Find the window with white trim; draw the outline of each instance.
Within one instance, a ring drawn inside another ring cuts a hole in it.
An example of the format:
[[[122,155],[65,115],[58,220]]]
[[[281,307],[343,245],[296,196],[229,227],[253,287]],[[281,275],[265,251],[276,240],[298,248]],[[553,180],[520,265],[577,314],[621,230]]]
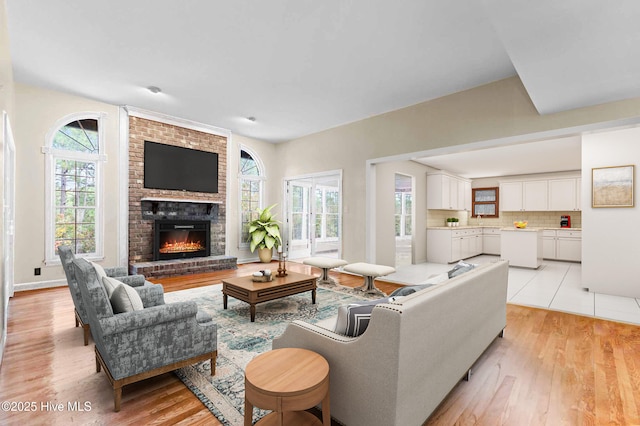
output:
[[[339,195],[338,188],[334,187],[327,187],[318,185],[316,188],[316,218],[316,239],[323,241],[337,241],[339,235],[338,231],[339,227]]]
[[[248,246],[249,232],[248,234],[249,223],[253,220],[258,218],[258,210],[263,208],[263,183],[265,179],[264,173],[264,169],[259,158],[247,148],[240,148],[239,174],[240,220],[240,237],[239,244],[241,247]]]
[[[49,135],[45,149],[47,174],[47,226],[46,251],[47,261],[58,261],[57,246],[69,245],[78,256],[85,257],[99,258],[103,256],[101,214],[99,208],[101,195],[100,186],[101,165],[102,115],[97,113],[86,113],[69,116],[62,119]]]

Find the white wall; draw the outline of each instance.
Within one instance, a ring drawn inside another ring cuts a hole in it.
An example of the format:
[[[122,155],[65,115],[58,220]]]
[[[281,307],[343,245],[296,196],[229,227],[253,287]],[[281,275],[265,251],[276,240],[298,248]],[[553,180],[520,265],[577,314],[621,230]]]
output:
[[[638,198],[638,168],[640,164],[640,128],[636,128],[584,135],[582,150],[582,194],[583,206],[582,219],[583,223],[582,242],[582,273],[583,287],[589,288],[592,292],[631,297],[640,298],[640,234]],[[629,208],[591,208],[592,193],[591,176],[592,168],[615,166],[635,165],[634,201],[636,206]]]
[[[343,258],[353,261],[378,261],[367,257],[367,253],[375,253],[377,246],[373,248],[366,247],[367,187],[365,180],[367,160],[391,158],[403,154],[417,152],[423,153],[430,150],[483,141],[509,141],[527,135],[530,140],[541,135],[556,132],[552,137],[558,137],[576,130],[561,130],[640,116],[640,98],[606,104],[554,114],[539,115],[536,111],[519,79],[513,77],[441,98],[338,127],[277,145],[278,156],[282,168],[281,175],[297,175],[339,169],[343,169]]]
[[[469,90],[276,145],[234,135],[228,168],[237,170],[237,143],[245,143],[256,150],[267,167],[267,186],[266,205],[278,203],[277,213],[281,216],[283,195],[282,180],[284,176],[296,176],[335,170],[343,170],[343,257],[351,262],[376,260],[367,258],[366,235],[367,201],[366,167],[369,160],[481,141],[512,137],[640,116],[640,98],[542,116],[537,113],[518,78],[514,77]],[[102,110],[108,113],[107,143],[109,160],[105,174],[109,180],[107,187],[107,225],[115,226],[118,204],[117,163],[118,107],[61,93],[18,84],[16,88],[16,117],[14,131],[18,153],[18,230],[16,253],[16,283],[65,279],[60,266],[43,267],[44,251],[44,159],[41,150],[47,130],[61,116],[82,110]],[[238,194],[237,181],[230,173],[228,252],[241,258],[244,254],[240,251],[237,232],[238,220],[236,198]],[[106,233],[105,264],[117,264],[117,236]],[[33,268],[42,267],[42,276],[34,277]]]
[[[6,18],[6,9],[4,0],[0,0],[0,200],[3,200],[4,194],[3,186],[4,180],[4,161],[6,142],[4,139],[4,132],[1,115],[3,111],[7,112],[10,122],[13,123],[14,119],[14,83],[13,79],[11,58],[9,52],[9,42]],[[8,308],[8,302],[10,294],[9,283],[4,281],[4,250],[0,256],[0,278],[3,282],[0,286],[0,363],[1,365],[6,340]],[[4,247],[4,208],[0,210],[0,247]]]
[[[258,260],[257,252],[251,253],[248,247],[242,247],[239,238],[240,215],[239,210],[239,159],[241,146],[247,148],[256,154],[264,166],[266,179],[265,183],[264,202],[265,207],[278,203],[273,211],[279,214],[277,218],[281,218],[282,206],[277,197],[279,193],[278,186],[278,175],[276,171],[279,163],[276,154],[275,145],[258,140],[237,135],[232,135],[228,158],[228,194],[229,201],[227,207],[228,223],[226,243],[229,255],[237,258],[239,262],[245,262],[249,260]]]
[[[414,178],[413,197],[414,206],[413,229],[413,263],[421,263],[426,262],[426,218],[427,214],[426,195],[426,178],[428,167],[412,161],[400,161],[396,162],[389,162],[376,165],[376,210],[375,214],[376,226],[376,263],[395,267],[395,174],[400,173]]]
[[[119,184],[119,107],[75,96],[22,84],[15,84],[15,95],[16,119],[13,127],[16,146],[17,171],[16,182],[16,219],[15,274],[16,289],[32,287],[44,282],[46,287],[55,284],[67,284],[61,264],[45,266],[45,158],[42,149],[46,142],[47,133],[59,119],[73,113],[89,111],[106,113],[104,141],[107,160],[104,166],[104,222],[105,226],[104,259],[101,263],[106,266],[112,266],[118,264],[117,249],[119,242],[117,236],[118,222],[119,200],[118,192]],[[41,276],[35,276],[33,272],[36,267],[41,267]]]

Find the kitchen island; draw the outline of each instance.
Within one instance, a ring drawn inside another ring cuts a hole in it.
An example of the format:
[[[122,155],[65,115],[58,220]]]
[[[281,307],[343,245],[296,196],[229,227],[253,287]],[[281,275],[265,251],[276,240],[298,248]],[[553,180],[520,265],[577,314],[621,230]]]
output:
[[[527,228],[521,229],[513,227],[501,228],[501,259],[508,260],[510,266],[532,268],[536,269],[542,264],[543,252],[543,229]]]

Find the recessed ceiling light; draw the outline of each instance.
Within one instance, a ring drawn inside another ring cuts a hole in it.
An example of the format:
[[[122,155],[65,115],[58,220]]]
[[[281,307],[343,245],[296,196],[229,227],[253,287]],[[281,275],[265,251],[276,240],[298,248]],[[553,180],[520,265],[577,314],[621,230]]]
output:
[[[255,122],[256,120],[256,118],[252,116],[248,117],[246,117],[247,120],[251,122]]]
[[[147,89],[151,92],[155,94],[163,92],[162,91],[159,87],[155,86],[148,86]]]

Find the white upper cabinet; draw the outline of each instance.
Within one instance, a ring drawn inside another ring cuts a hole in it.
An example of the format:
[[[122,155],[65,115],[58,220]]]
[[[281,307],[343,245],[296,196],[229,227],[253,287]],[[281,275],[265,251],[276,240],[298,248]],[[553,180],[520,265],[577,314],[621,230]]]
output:
[[[541,181],[527,181],[523,182],[523,190],[524,194],[523,201],[523,209],[526,211],[544,211],[549,210],[548,201],[548,183],[545,179]]]
[[[452,210],[471,210],[471,182],[465,179],[442,172],[427,173],[427,209]]]
[[[500,185],[500,209],[503,211],[544,211],[549,210],[548,201],[548,189],[547,180],[536,180],[534,181],[525,181],[503,182]]]
[[[581,178],[564,178],[549,180],[549,210],[556,211],[577,211],[581,210]]]
[[[500,209],[504,211],[521,211],[523,208],[523,191],[522,182],[506,182],[500,184]]]

